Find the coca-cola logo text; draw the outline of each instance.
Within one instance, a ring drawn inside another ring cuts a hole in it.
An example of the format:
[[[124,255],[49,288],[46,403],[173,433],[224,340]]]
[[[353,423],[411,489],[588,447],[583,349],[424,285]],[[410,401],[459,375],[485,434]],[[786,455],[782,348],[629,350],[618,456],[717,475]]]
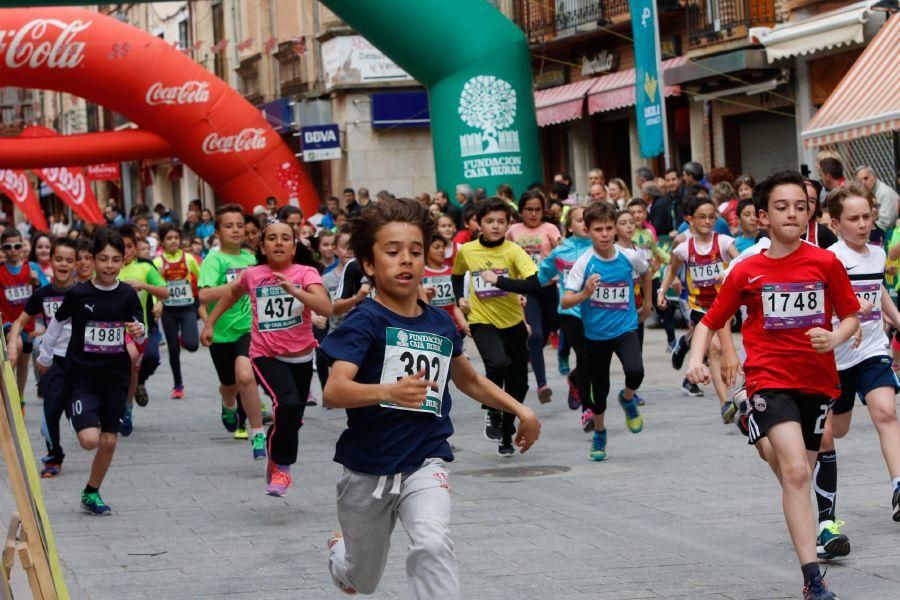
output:
[[[236,134],[221,136],[216,132],[210,133],[204,140],[202,146],[202,151],[206,154],[242,152],[265,149],[267,141],[264,128],[247,128]]]
[[[41,170],[41,175],[48,185],[55,188],[58,193],[61,192],[69,196],[74,204],[79,205],[83,203],[85,199],[86,185],[83,174],[74,172],[67,168],[46,168]]]
[[[0,55],[5,52],[4,65],[11,69],[23,67],[34,68],[45,66],[51,69],[71,69],[80,65],[84,58],[85,42],[73,41],[76,35],[90,27],[92,21],[75,20],[69,23],[54,19],[36,19],[27,23],[17,30],[0,30]],[[54,30],[58,30],[52,38]],[[50,39],[45,39],[46,33]]]
[[[10,169],[0,169],[0,189],[12,197],[17,203],[24,203],[28,197],[29,183],[27,177],[24,173],[15,171]]]
[[[148,88],[145,99],[148,106],[198,104],[208,102],[209,98],[209,82],[191,80],[179,85],[166,87],[160,82],[155,82]]]

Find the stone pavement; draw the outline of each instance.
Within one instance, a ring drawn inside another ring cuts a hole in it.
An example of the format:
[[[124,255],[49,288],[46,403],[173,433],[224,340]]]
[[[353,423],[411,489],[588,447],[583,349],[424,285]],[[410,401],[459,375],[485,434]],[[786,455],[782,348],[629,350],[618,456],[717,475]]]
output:
[[[588,459],[590,436],[581,432],[577,414],[566,407],[564,379],[557,374],[553,349],[546,351],[555,401],[540,407],[533,391],[528,400],[543,421],[543,438],[527,455],[502,460],[482,435],[482,410],[457,392],[453,412],[457,461],[451,465],[454,506],[452,526],[465,599],[634,599],[670,597],[736,599],[799,598],[800,575],[780,510],[780,495],[774,477],[734,426],[722,426],[711,391],[698,400],[681,395],[659,330],[649,330],[646,341],[645,430],[636,436],[628,432],[616,402],[610,403],[608,462],[596,464]],[[220,425],[215,375],[206,349],[184,358],[188,399],[168,401],[171,379],[166,360],[150,383],[150,406],[135,411],[135,434],[122,440],[102,494],[116,512],[109,518],[90,517],[79,510],[79,493],[86,479],[90,455],[78,449],[71,429],[63,432],[67,458],[62,477],[44,482],[44,493],[72,598],[339,598],[326,569],[326,538],[337,526],[333,492],[341,468],[331,461],[334,443],[343,426],[344,413],[310,406],[301,435],[301,463],[294,468],[295,485],[284,500],[263,495],[264,464],[251,462],[248,443],[235,441]],[[828,566],[828,580],[843,599],[896,599],[900,582],[900,526],[890,520],[889,485],[874,430],[864,409],[857,408],[851,436],[839,444],[839,512],[854,548],[848,560]],[[406,598],[405,565],[406,535],[398,526],[384,579],[374,598]],[[33,399],[27,417],[35,449],[40,453],[39,414]],[[0,480],[0,514],[8,514],[10,496]],[[616,360],[614,386],[623,380]]]

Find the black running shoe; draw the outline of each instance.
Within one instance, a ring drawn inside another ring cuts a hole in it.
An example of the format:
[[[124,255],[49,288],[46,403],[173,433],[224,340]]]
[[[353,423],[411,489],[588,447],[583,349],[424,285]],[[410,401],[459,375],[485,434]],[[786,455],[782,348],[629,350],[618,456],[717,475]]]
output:
[[[704,395],[703,391],[699,387],[698,385],[691,382],[685,378],[682,383],[682,388],[683,392],[689,396],[694,397],[700,397]]]
[[[808,582],[804,587],[802,591],[804,600],[838,600],[838,597],[832,592],[828,588],[823,578],[823,575],[818,575]]]
[[[900,522],[900,485],[894,489],[892,500],[893,512],[893,520],[896,522]]]
[[[484,437],[489,441],[500,441],[502,437],[501,420],[501,415],[492,411],[486,411],[485,418]]]
[[[688,354],[690,347],[684,335],[680,335],[676,341],[671,354],[671,359],[672,365],[675,370],[679,370],[682,368],[684,361]]]
[[[515,453],[515,449],[512,443],[511,437],[507,436],[503,436],[501,443],[499,444],[497,452],[498,456],[505,458],[509,458],[513,457]]]
[[[136,388],[135,395],[134,399],[138,406],[145,407],[149,401],[149,397],[145,385],[139,384]]]

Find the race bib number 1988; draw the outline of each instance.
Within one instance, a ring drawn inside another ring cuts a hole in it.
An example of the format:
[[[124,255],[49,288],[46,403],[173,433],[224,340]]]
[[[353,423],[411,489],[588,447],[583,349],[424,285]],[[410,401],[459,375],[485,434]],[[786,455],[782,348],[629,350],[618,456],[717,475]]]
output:
[[[411,409],[398,406],[392,403],[381,403],[383,407],[429,413],[441,418],[442,401],[448,378],[453,347],[452,341],[442,336],[430,333],[412,331],[388,326],[386,333],[384,359],[380,383],[385,384],[395,382],[424,370],[424,379],[437,383],[437,390],[429,388],[424,401],[420,408]]]
[[[124,323],[120,322],[106,322],[88,321],[85,327],[83,348],[85,352],[90,353],[107,354],[118,353],[123,351],[125,330]]]

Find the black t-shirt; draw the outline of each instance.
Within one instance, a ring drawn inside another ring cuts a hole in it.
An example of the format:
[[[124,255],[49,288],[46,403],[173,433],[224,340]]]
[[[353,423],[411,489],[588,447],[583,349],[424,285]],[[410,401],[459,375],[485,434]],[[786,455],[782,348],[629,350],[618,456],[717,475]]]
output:
[[[366,277],[361,266],[357,260],[351,260],[345,267],[339,297],[343,299],[351,298],[357,294],[364,283],[369,283],[368,277]]]
[[[43,316],[45,323],[48,323],[54,317],[66,294],[73,286],[64,289],[56,287],[52,283],[42,287],[33,293],[25,305],[24,310],[31,317]]]
[[[131,362],[125,346],[125,322],[143,322],[143,311],[137,294],[133,288],[121,282],[112,290],[101,290],[91,282],[77,284],[67,293],[55,316],[60,323],[71,318],[72,332],[66,356],[68,375],[81,381],[107,382],[111,381],[127,383],[130,378]]]

